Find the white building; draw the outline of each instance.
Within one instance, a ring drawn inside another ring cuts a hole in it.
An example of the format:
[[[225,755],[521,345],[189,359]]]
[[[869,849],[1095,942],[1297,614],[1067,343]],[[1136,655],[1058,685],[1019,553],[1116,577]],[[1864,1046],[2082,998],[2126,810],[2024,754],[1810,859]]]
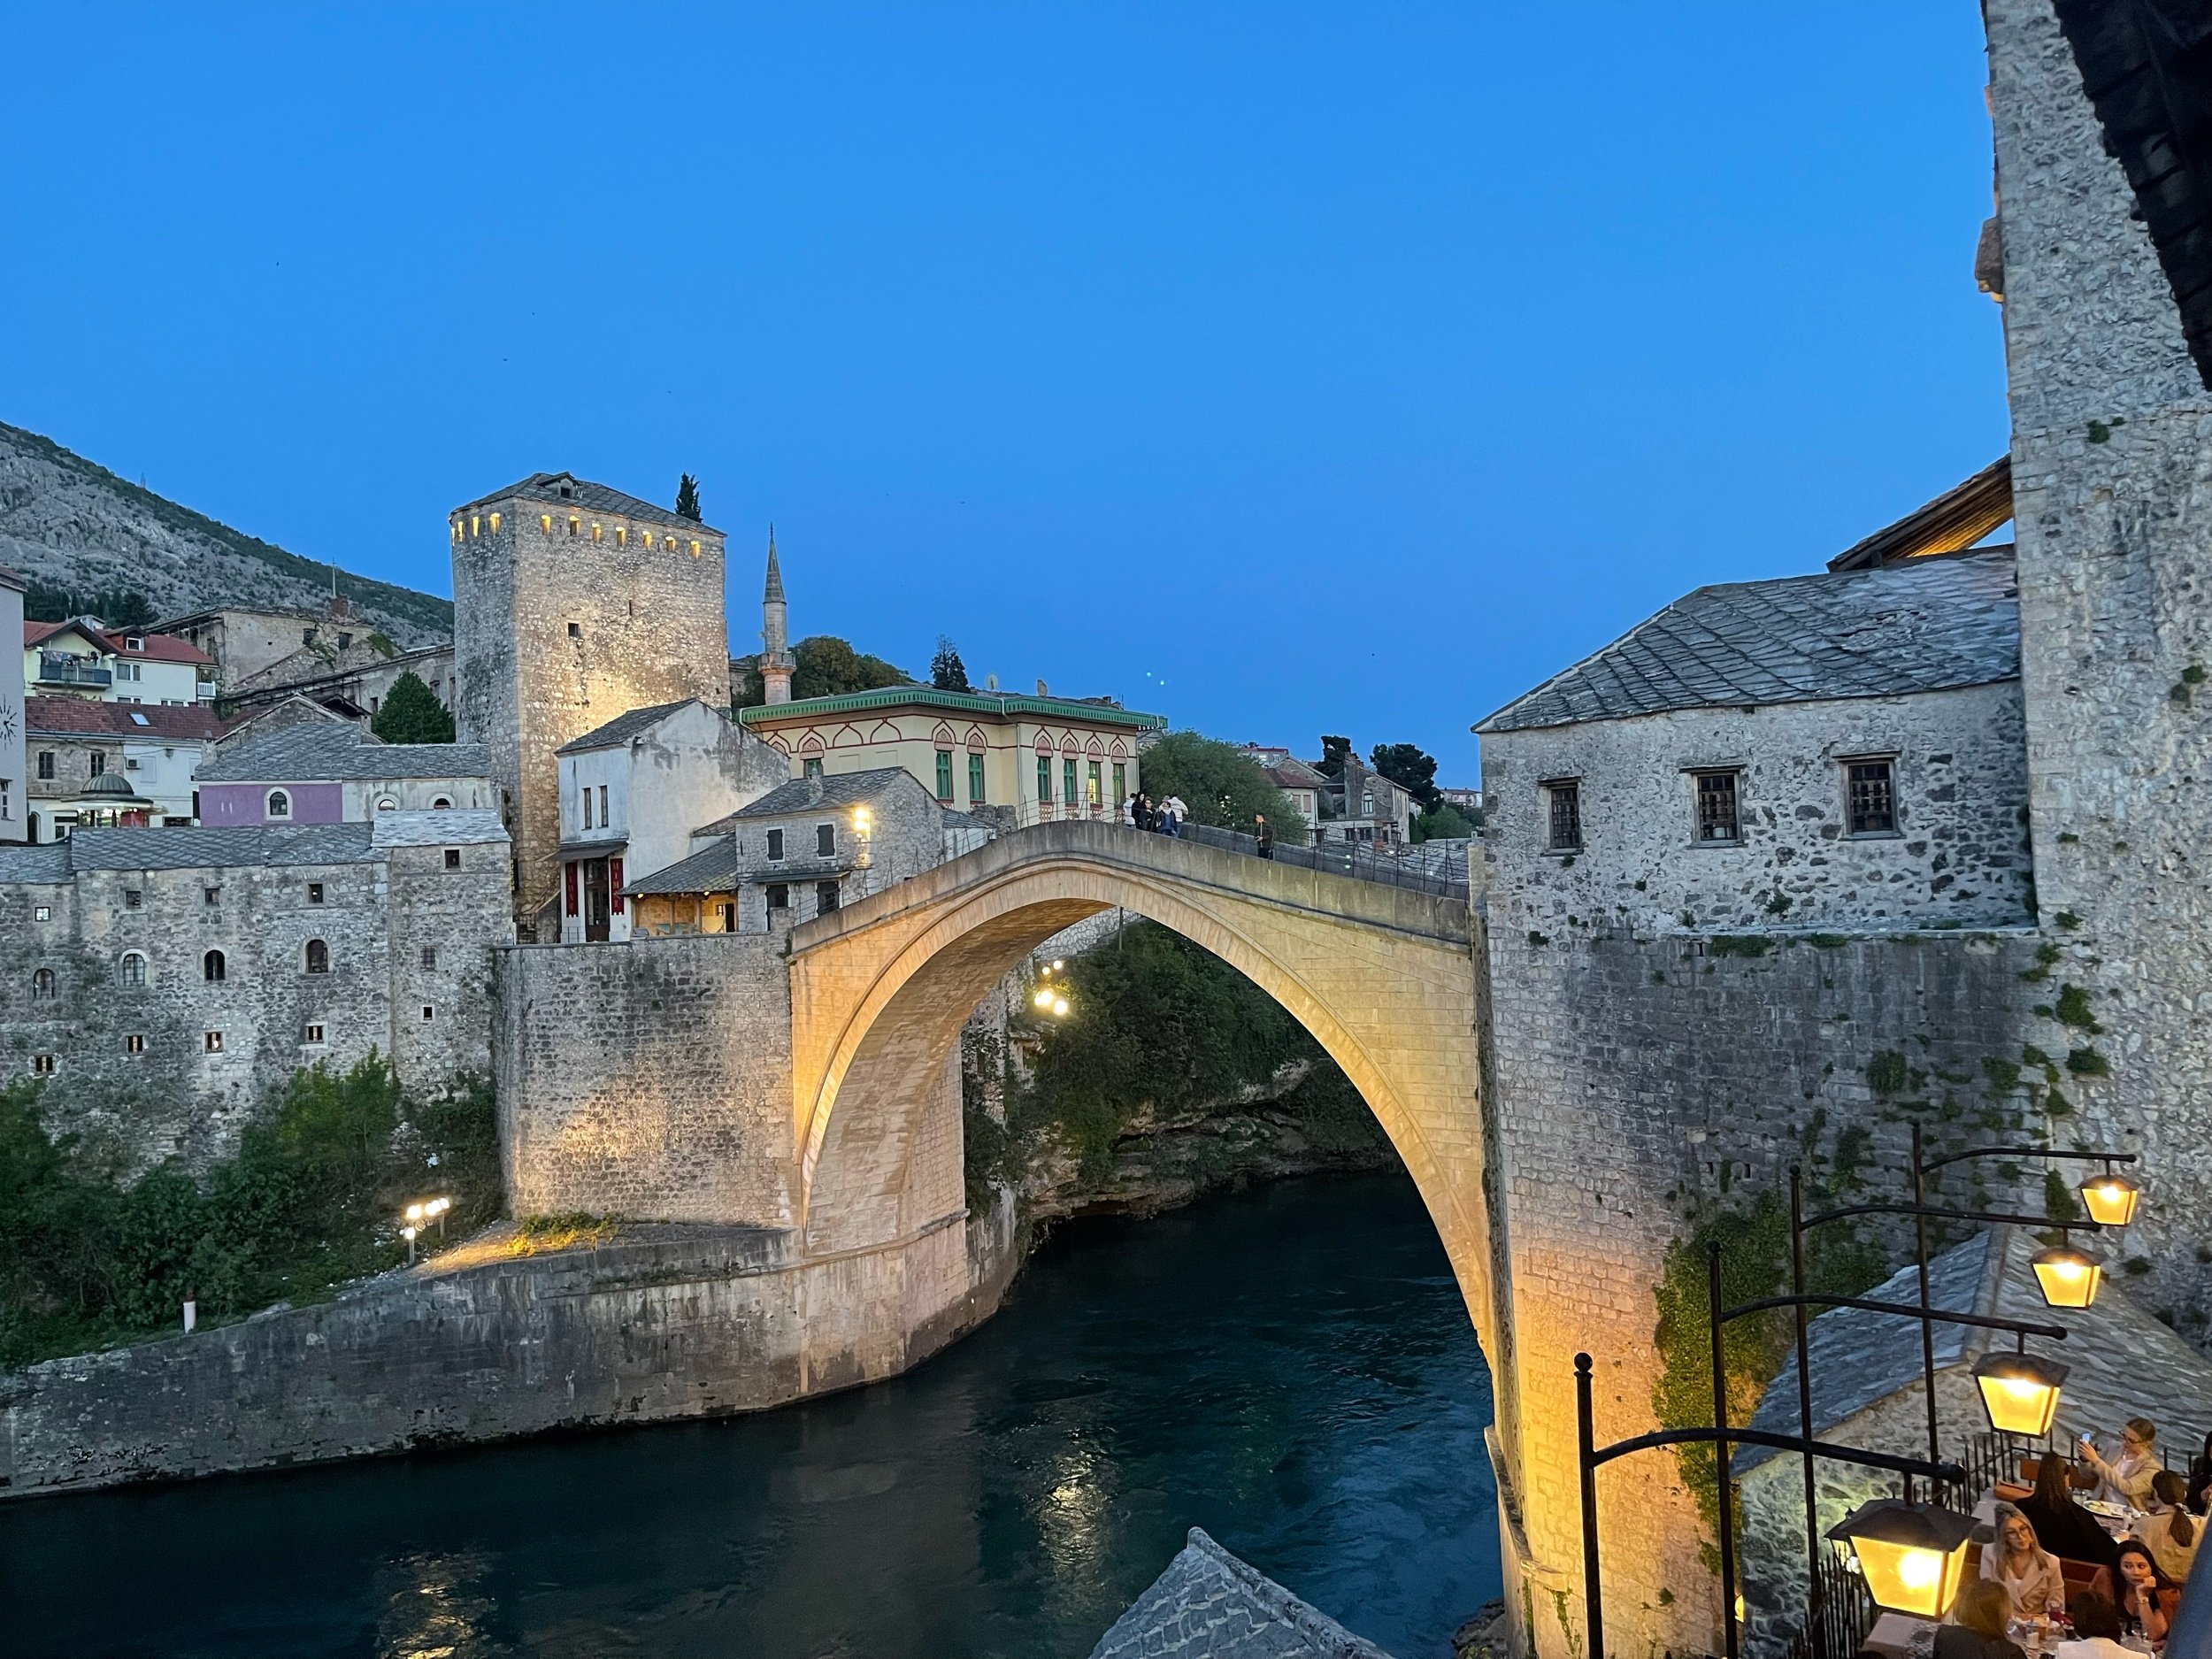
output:
[[[150,632],[106,629],[90,617],[63,622],[28,622],[19,627],[24,650],[24,682],[27,694],[49,697],[74,697],[109,702],[185,706],[213,700],[212,666],[207,656],[183,638]]]
[[[559,786],[559,852],[563,869],[558,900],[561,942],[618,942],[629,938],[633,918],[625,886],[680,862],[692,853],[694,831],[764,796],[788,775],[785,757],[699,699],[691,699],[631,710],[557,749]],[[541,924],[538,937],[552,938],[552,929]]]
[[[196,821],[196,774],[220,731],[220,722],[210,705],[137,704],[70,697],[34,696],[24,701],[22,718],[29,772],[26,841],[62,841],[78,827],[128,826],[173,826]]]

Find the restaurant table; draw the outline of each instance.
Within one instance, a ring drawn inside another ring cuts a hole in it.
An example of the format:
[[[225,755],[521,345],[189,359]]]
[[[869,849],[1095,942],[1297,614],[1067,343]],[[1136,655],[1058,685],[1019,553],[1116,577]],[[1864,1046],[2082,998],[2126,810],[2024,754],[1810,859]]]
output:
[[[1884,1655],[1886,1659],[1930,1659],[1938,1623],[1893,1611],[1885,1611],[1877,1620],[1863,1645],[1863,1651]]]

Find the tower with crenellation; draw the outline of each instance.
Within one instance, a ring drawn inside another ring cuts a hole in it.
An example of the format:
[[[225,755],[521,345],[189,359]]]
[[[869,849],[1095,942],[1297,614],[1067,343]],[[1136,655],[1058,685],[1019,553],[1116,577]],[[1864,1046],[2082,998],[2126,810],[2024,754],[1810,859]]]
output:
[[[554,895],[558,870],[558,749],[628,710],[697,697],[718,708],[729,703],[724,534],[710,526],[620,491],[563,472],[541,472],[454,510],[449,518],[455,594],[455,712],[460,738],[488,745],[514,843],[516,915],[526,929]]]

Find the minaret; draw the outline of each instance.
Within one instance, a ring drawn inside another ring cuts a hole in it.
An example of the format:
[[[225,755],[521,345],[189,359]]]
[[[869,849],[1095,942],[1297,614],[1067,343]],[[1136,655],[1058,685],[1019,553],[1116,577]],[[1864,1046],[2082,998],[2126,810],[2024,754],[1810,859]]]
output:
[[[763,604],[763,653],[759,663],[766,704],[772,705],[791,702],[791,683],[795,663],[787,646],[787,606],[772,526],[770,530],[765,584]]]

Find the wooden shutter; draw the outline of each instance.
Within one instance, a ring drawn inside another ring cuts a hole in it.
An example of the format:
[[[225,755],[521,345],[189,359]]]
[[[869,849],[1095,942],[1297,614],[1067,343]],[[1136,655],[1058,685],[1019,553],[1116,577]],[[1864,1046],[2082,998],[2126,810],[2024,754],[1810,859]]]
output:
[[[609,863],[610,912],[621,912],[625,902],[622,890],[624,872],[623,859],[618,856],[610,856]]]
[[[565,864],[566,915],[573,917],[580,913],[579,875],[577,864],[572,861]]]

